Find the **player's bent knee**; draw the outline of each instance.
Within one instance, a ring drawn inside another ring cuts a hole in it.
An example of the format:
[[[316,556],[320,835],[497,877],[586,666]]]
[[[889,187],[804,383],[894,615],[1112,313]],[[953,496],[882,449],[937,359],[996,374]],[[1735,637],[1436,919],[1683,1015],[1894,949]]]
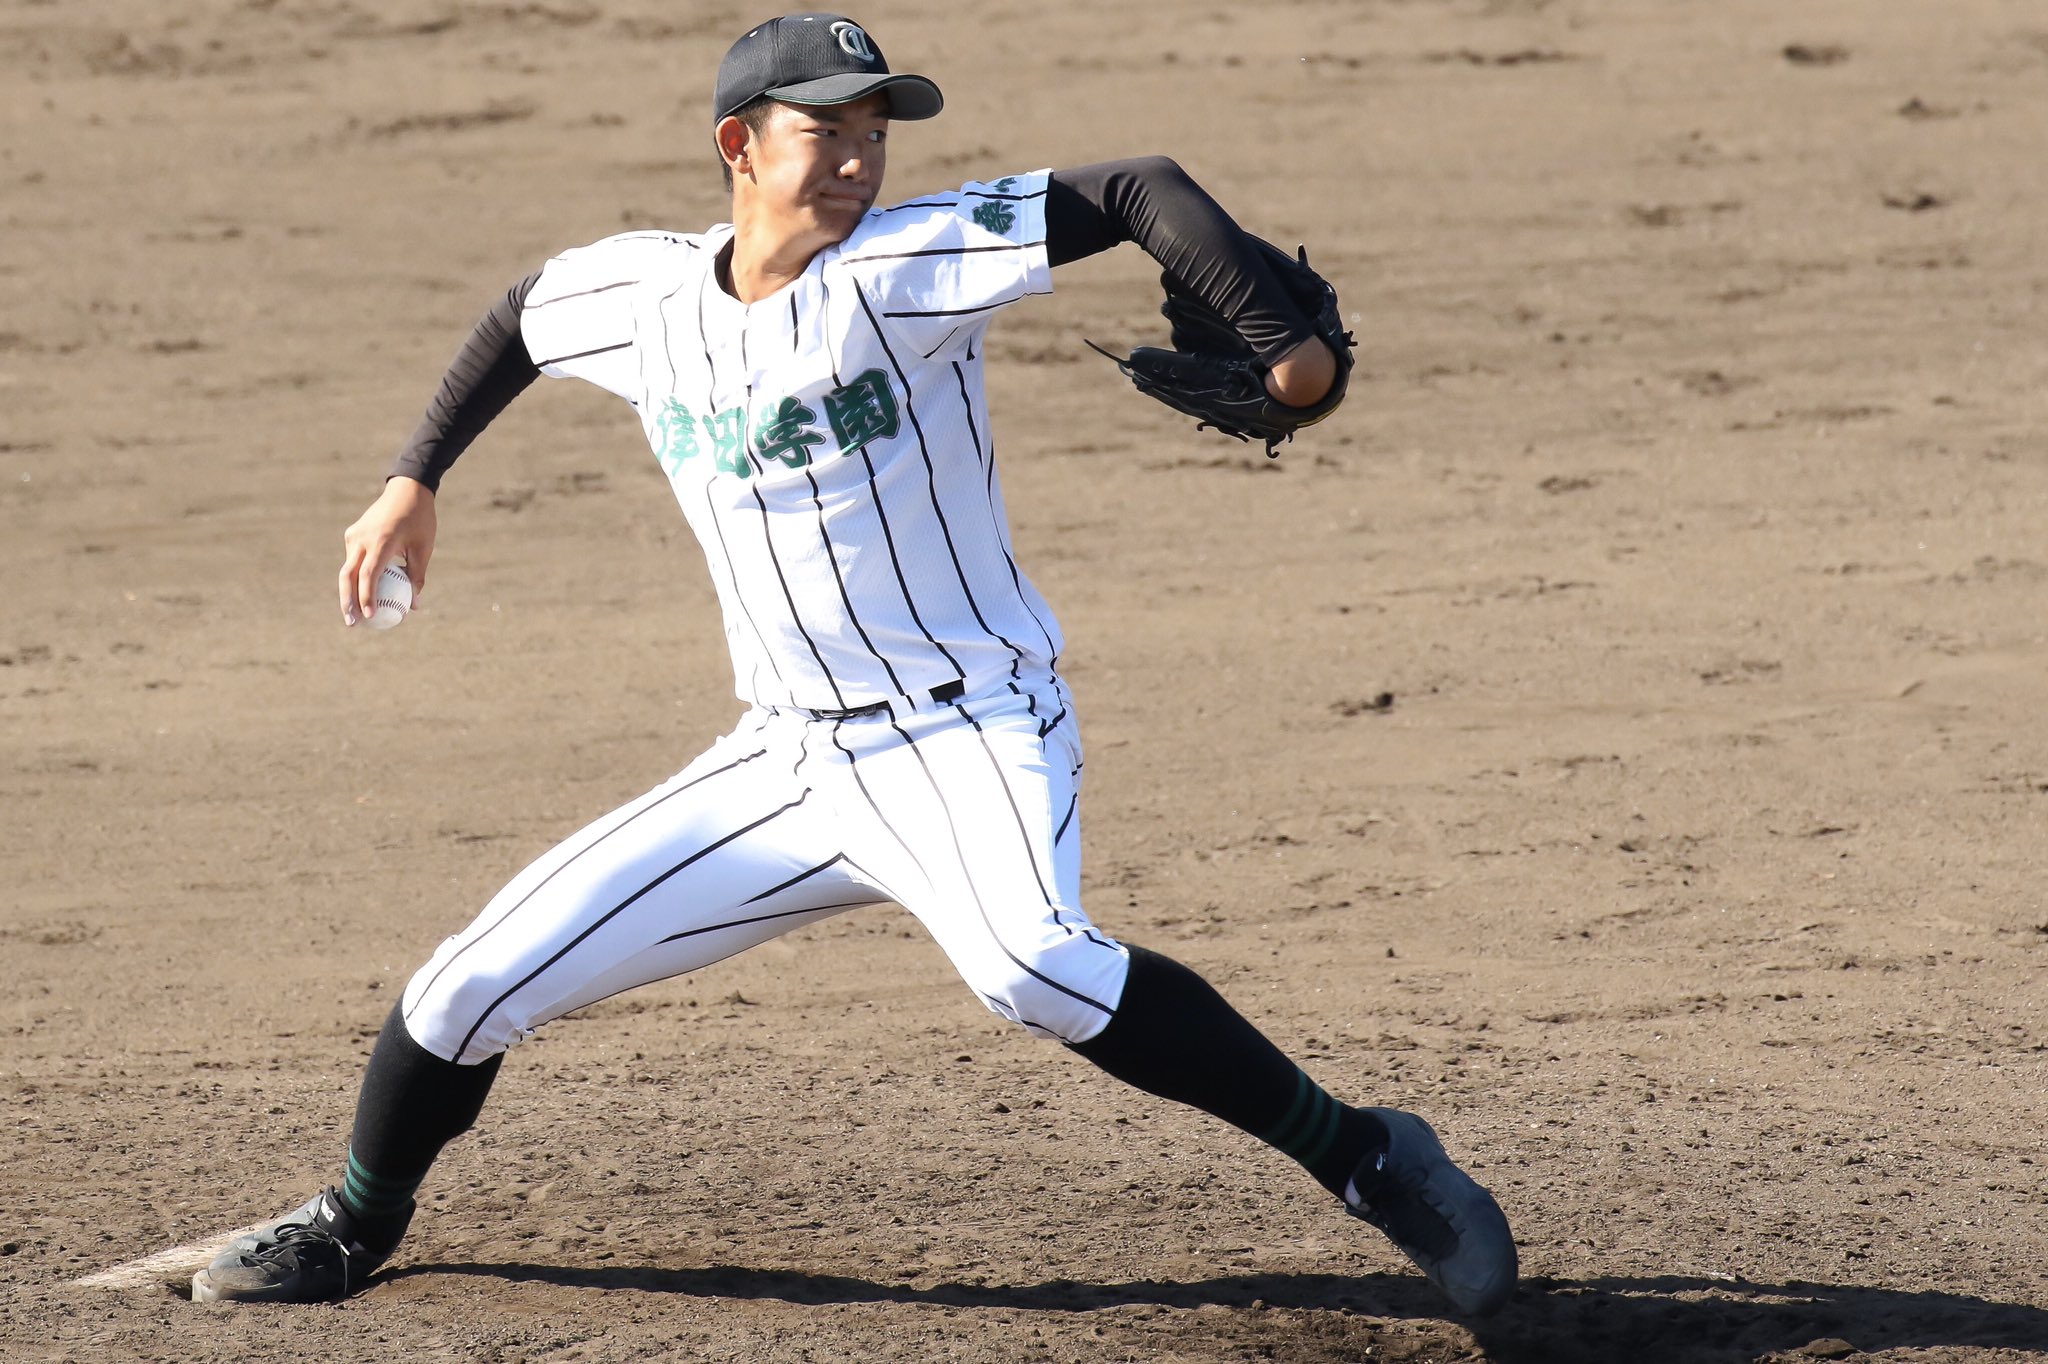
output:
[[[418,1045],[438,1057],[473,1065],[500,1053],[531,1035],[536,1022],[508,1004],[515,983],[490,970],[465,970],[462,959],[447,960],[445,950],[417,972],[407,986],[402,1005],[406,1030]]]
[[[1010,960],[994,979],[977,982],[975,987],[991,1011],[1020,1024],[1035,1035],[1071,1044],[1089,1040],[1105,1027],[1120,1000],[1128,968],[1128,956],[1121,946],[1100,935],[1092,938],[1077,936],[1053,944],[1026,960]]]

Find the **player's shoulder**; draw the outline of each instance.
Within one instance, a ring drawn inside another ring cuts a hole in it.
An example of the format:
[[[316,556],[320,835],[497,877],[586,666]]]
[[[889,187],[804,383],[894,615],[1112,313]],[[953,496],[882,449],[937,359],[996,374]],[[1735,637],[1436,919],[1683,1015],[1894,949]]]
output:
[[[708,241],[719,229],[696,234],[656,229],[642,229],[615,234],[587,244],[563,250],[548,261],[527,300],[528,308],[568,295],[662,280],[689,268],[693,261],[706,254]]]
[[[714,228],[705,233],[687,233],[657,229],[641,229],[616,234],[560,252],[554,259],[584,262],[612,259],[654,259],[701,250],[707,238],[719,229]]]
[[[1010,245],[1028,245],[1043,233],[1033,230],[1043,222],[1042,203],[1052,171],[1044,169],[982,181],[971,181],[958,188],[921,195],[871,212],[841,246],[839,257],[848,262],[899,258],[908,254]]]

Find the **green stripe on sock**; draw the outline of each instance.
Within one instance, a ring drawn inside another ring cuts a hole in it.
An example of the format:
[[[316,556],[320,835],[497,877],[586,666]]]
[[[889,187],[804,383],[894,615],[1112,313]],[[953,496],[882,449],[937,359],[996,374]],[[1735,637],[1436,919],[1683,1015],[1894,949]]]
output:
[[[1343,1107],[1303,1072],[1297,1070],[1298,1077],[1295,1098],[1283,1120],[1260,1139],[1313,1171],[1323,1161],[1342,1132]]]
[[[1326,1103],[1322,1111],[1321,1134],[1311,1145],[1302,1150],[1289,1152],[1304,1167],[1314,1170],[1326,1154],[1341,1130],[1340,1109],[1325,1092]]]
[[[370,1218],[403,1212],[421,1183],[420,1179],[405,1180],[381,1176],[363,1165],[350,1150],[342,1195],[344,1200],[357,1215]]]
[[[378,1192],[387,1192],[408,1196],[418,1185],[418,1181],[407,1181],[382,1177],[371,1171],[351,1153],[348,1166],[348,1178],[350,1182]]]
[[[1312,1141],[1327,1123],[1334,1101],[1311,1081],[1311,1098],[1308,1110],[1284,1143],[1274,1143],[1280,1150],[1297,1160],[1302,1159],[1300,1152],[1305,1145]]]
[[[1295,1129],[1302,1125],[1312,1110],[1314,1098],[1320,1091],[1303,1071],[1297,1069],[1297,1083],[1294,1098],[1284,1117],[1276,1126],[1260,1136],[1260,1140],[1284,1152],[1288,1150],[1289,1144],[1295,1137]]]

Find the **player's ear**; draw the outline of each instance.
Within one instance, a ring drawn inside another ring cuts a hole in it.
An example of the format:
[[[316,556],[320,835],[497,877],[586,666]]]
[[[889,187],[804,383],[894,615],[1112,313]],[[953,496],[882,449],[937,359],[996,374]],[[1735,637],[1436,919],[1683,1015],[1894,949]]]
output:
[[[734,175],[746,175],[751,173],[752,130],[738,117],[729,115],[717,123],[714,132],[715,143],[725,165]]]

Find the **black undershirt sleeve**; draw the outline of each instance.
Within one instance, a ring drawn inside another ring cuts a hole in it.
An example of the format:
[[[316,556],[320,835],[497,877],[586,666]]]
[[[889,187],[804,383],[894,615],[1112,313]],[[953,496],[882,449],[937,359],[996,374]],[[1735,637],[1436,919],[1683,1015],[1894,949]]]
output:
[[[1052,173],[1046,200],[1047,247],[1051,265],[1059,266],[1128,241],[1133,241],[1233,324],[1261,359],[1271,364],[1314,330],[1248,236],[1219,204],[1168,157],[1143,157],[1094,164]]]
[[[451,363],[414,434],[398,455],[389,476],[407,476],[437,491],[442,476],[481,431],[541,374],[525,348],[519,327],[525,299],[540,275],[537,271],[509,289],[480,320]]]

